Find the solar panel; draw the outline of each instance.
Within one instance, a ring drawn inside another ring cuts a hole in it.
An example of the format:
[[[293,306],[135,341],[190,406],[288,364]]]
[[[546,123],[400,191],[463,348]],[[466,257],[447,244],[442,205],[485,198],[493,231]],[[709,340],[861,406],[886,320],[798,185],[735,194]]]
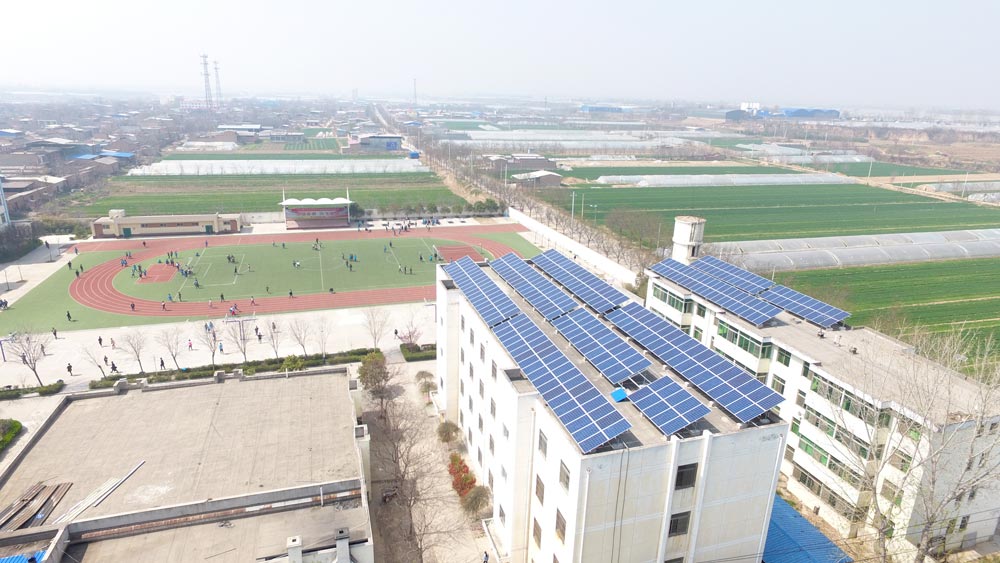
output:
[[[689,381],[742,422],[747,422],[783,402],[782,396],[766,386],[733,363],[711,350],[655,314],[634,302],[606,314],[607,319],[641,344],[672,369]]]
[[[599,313],[603,313],[628,300],[627,296],[598,277],[555,250],[551,249],[533,258],[532,262],[542,270]]]
[[[488,277],[476,263],[467,256],[443,267],[445,271],[465,295],[487,325],[492,326],[519,313],[520,309],[500,288],[497,284]]]
[[[692,395],[679,384],[668,377],[663,377],[631,394],[628,399],[657,427],[668,436],[686,427],[707,415],[711,410]]]
[[[555,345],[527,315],[518,315],[493,327],[494,332],[502,344],[585,454],[592,451],[628,430],[632,426],[597,389],[586,377]]]
[[[491,262],[490,266],[548,321],[578,307],[578,303],[561,290],[557,286],[515,254],[511,253]]]
[[[784,286],[778,285],[760,294],[761,298],[823,328],[829,328],[849,317],[850,313]]]
[[[739,267],[735,266],[712,256],[706,256],[690,264],[692,268],[702,271],[731,285],[755,295],[776,284],[772,281]]]
[[[587,310],[577,309],[552,321],[557,330],[592,364],[613,384],[618,384],[650,366],[651,362]]]
[[[703,297],[756,326],[760,326],[781,313],[780,309],[729,284],[698,270],[669,258],[654,265],[650,269],[656,273]]]

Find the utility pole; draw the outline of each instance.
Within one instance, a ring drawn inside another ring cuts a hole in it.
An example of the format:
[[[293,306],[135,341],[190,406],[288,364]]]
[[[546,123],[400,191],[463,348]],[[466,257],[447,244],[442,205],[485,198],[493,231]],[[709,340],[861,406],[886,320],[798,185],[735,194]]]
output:
[[[205,99],[206,110],[212,111],[213,106],[210,81],[210,76],[208,66],[207,54],[202,54],[201,57],[202,61],[203,77],[204,81]]]
[[[217,60],[213,61],[213,65],[214,64],[216,96],[216,107],[222,109],[223,102],[220,79],[219,70],[219,65]]]
[[[571,210],[571,221],[575,221],[575,200],[576,192],[574,191],[570,193],[572,194]]]

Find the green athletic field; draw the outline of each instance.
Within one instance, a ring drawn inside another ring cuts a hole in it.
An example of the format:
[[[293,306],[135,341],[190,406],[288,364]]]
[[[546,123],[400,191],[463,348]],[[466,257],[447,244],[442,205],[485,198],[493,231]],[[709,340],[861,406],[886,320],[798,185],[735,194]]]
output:
[[[283,191],[286,197],[345,197],[349,187],[351,199],[363,208],[400,209],[426,207],[449,207],[466,205],[466,201],[449,191],[433,173],[403,173],[395,174],[279,175],[186,176],[125,176],[113,178],[109,183],[109,194],[86,200],[87,195],[73,194],[74,206],[66,206],[68,211],[78,217],[98,217],[106,215],[109,209],[125,209],[129,215],[187,214],[213,212],[257,212],[278,211]]]
[[[882,233],[988,228],[1000,227],[1000,210],[966,203],[948,202],[861,185],[813,185],[809,186],[779,186],[652,188],[591,188],[543,191],[542,196],[568,210],[571,202],[570,195],[575,191],[578,218],[583,204],[585,220],[603,222],[608,213],[617,210],[653,213],[662,216],[665,241],[672,232],[673,218],[678,215],[695,215],[707,218],[706,242]]]
[[[856,177],[867,177],[871,166],[871,177],[944,175],[953,175],[964,174],[964,171],[945,169],[912,166],[881,162],[873,163],[846,163],[816,164],[809,166],[815,169],[843,174]]]
[[[801,172],[775,166],[651,166],[629,167],[624,166],[614,167],[577,167],[570,171],[558,171],[564,176],[590,180],[596,180],[599,176],[618,175],[694,175],[717,174],[768,174],[799,173]]]
[[[1000,259],[981,259],[941,261],[776,273],[776,281],[830,302],[851,312],[850,324],[872,326],[887,322],[902,322],[906,325],[919,325],[937,333],[965,329],[975,338],[984,341],[987,337],[1000,338]]]
[[[194,277],[175,276],[167,283],[142,281],[132,277],[128,267],[114,278],[115,288],[126,295],[157,301],[166,300],[168,292],[176,297],[178,291],[182,292],[184,301],[218,300],[221,293],[228,299],[284,295],[291,289],[297,295],[326,292],[331,287],[338,291],[407,287],[432,284],[434,277],[434,264],[427,260],[435,245],[462,244],[440,239],[407,237],[390,240],[378,239],[324,242],[321,250],[313,250],[312,243],[297,243],[229,246],[213,247],[180,252],[182,264],[188,264],[194,271]],[[360,257],[349,270],[343,257],[353,253]],[[165,256],[141,263],[147,269],[158,260],[166,260]],[[413,269],[413,275],[399,273],[401,265]],[[235,257],[236,264],[227,261],[228,254]],[[195,278],[201,287],[197,290],[193,284]],[[292,262],[300,262],[300,267],[293,267]]]

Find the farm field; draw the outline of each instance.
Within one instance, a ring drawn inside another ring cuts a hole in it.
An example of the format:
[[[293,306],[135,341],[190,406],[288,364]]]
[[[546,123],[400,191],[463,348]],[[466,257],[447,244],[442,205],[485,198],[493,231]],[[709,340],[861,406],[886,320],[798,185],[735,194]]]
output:
[[[572,170],[557,171],[564,176],[590,180],[596,180],[599,176],[618,175],[693,175],[716,174],[777,174],[788,173],[793,174],[801,172],[775,166],[637,166],[577,167]]]
[[[331,128],[319,127],[308,127],[303,129],[303,134],[308,138],[316,137],[319,133],[326,132],[331,132],[335,130]]]
[[[809,167],[820,170],[844,174],[849,176],[862,177],[868,177],[871,166],[871,177],[930,175],[953,175],[964,174],[964,171],[912,166],[881,162],[869,163],[842,163],[814,164]]]
[[[301,143],[285,143],[284,150],[296,151],[311,150],[338,150],[342,145],[338,139],[311,139]]]
[[[281,160],[351,160],[374,159],[385,159],[387,155],[359,154],[322,153],[311,152],[305,153],[286,152],[280,153],[250,153],[231,152],[227,153],[174,153],[166,155],[162,160]]]
[[[577,216],[584,210],[585,219],[603,223],[608,213],[613,210],[655,213],[663,218],[663,233],[672,233],[673,216],[694,215],[707,218],[706,241],[711,242],[883,233],[988,228],[1000,227],[1000,209],[986,208],[964,203],[948,202],[860,185],[840,185],[648,188],[579,188],[541,192],[542,196],[569,211],[572,192],[576,192]]]
[[[905,323],[920,326],[935,332],[947,332],[965,328],[975,339],[984,340],[988,337],[1000,338],[1000,261],[993,259],[974,259],[790,272],[778,272],[774,278],[778,281],[852,312],[849,324],[871,326],[886,318],[902,319]]]
[[[763,140],[752,138],[711,138],[701,141],[714,147],[725,148],[736,150],[745,150],[738,147],[735,145],[746,144],[763,144]]]
[[[106,215],[109,209],[124,209],[128,215],[277,211],[283,191],[286,197],[345,197],[349,187],[351,199],[363,208],[396,206],[400,209],[424,205],[449,206],[465,205],[465,201],[448,190],[433,173],[405,173],[399,174],[285,175],[213,176],[141,176],[117,177],[110,183],[111,191],[108,195],[86,202],[79,202],[70,209],[78,217],[97,217]]]
[[[437,121],[441,126],[454,131],[465,131],[472,130],[477,131],[481,130],[480,125],[491,125],[487,122],[483,121],[476,121],[470,120],[468,121]]]

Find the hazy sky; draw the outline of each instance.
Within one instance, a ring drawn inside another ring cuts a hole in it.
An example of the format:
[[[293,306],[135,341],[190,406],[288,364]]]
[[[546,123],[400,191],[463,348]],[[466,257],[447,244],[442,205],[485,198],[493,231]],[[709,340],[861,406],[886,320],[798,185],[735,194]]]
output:
[[[1000,50],[1000,2],[907,0],[726,2],[697,0],[678,1],[414,0],[280,0],[174,0],[157,2],[106,0],[5,0],[1,13],[5,23],[0,61],[0,88],[131,90],[168,94],[201,95],[200,53],[220,61],[223,95],[315,94],[347,96],[354,87],[363,95],[412,95],[412,80],[416,77],[420,96],[520,95],[541,98],[639,98],[665,100],[750,100],[790,105],[1000,108],[996,57]]]

